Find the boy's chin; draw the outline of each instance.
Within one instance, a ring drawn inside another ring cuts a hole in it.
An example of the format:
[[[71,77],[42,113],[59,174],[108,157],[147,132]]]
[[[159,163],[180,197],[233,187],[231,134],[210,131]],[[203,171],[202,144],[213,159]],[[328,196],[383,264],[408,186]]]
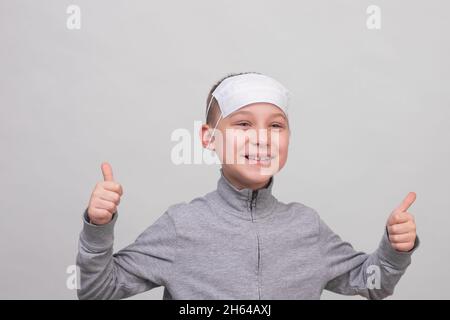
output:
[[[261,167],[243,165],[236,169],[237,172],[242,178],[244,180],[248,183],[255,184],[267,182],[277,171],[275,168],[266,167],[268,168]]]

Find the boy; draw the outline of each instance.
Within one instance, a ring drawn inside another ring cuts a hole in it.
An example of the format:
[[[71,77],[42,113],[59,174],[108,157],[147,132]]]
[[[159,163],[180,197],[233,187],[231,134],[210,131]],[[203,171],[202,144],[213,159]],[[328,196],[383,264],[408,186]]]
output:
[[[355,251],[350,244],[341,240],[321,219],[315,210],[297,202],[285,204],[277,200],[272,193],[274,174],[282,169],[287,159],[290,132],[287,112],[289,92],[276,80],[258,73],[244,73],[227,76],[214,86],[207,98],[207,122],[200,131],[203,147],[215,151],[222,163],[217,189],[187,203],[183,202],[171,206],[129,246],[113,254],[113,229],[118,217],[117,209],[123,189],[114,179],[109,163],[102,163],[104,181],[97,184],[84,215],[84,224],[80,237],[77,264],[80,269],[81,288],[77,291],[79,299],[120,299],[160,286],[165,286],[163,299],[319,299],[324,289],[347,295],[360,295],[370,299],[380,299],[392,294],[395,286],[411,261],[411,255],[419,245],[414,219],[407,209],[415,201],[415,193],[410,193],[388,218],[379,247],[372,255]]]

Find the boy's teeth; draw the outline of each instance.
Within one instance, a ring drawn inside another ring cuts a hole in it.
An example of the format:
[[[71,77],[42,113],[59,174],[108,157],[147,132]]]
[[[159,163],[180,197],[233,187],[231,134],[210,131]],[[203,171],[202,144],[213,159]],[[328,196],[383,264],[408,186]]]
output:
[[[248,159],[252,160],[261,161],[267,161],[271,159],[271,157],[262,157],[248,156]]]

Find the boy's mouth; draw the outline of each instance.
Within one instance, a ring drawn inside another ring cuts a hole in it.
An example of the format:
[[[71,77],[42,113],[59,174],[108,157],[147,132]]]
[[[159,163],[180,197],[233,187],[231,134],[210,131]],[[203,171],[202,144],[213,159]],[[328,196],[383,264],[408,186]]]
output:
[[[245,159],[246,159],[253,162],[253,164],[270,164],[271,160],[272,160],[276,157],[275,156],[269,155],[250,155],[246,154],[245,156],[244,154]]]

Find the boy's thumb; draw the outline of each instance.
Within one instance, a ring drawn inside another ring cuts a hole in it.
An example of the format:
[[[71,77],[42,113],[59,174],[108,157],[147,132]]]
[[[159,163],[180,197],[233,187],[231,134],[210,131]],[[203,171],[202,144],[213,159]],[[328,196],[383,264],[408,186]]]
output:
[[[112,168],[110,164],[106,162],[103,162],[101,166],[102,174],[103,172],[104,181],[112,181],[114,180],[113,175]]]
[[[396,211],[400,212],[404,212],[413,204],[416,199],[416,193],[414,192],[409,192],[408,194],[402,202],[396,209]]]

